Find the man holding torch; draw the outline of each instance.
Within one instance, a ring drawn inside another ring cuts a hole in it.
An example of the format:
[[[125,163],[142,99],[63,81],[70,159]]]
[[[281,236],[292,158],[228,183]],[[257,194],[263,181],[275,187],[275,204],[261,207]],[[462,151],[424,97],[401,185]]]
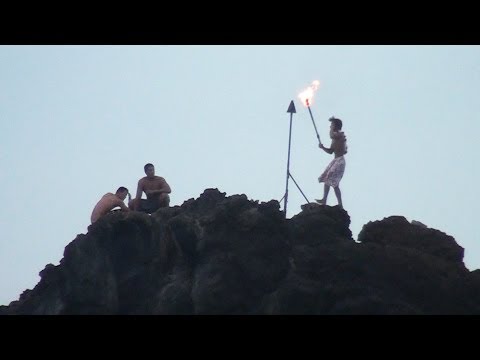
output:
[[[345,161],[344,156],[347,152],[346,135],[341,131],[342,127],[342,122],[339,118],[332,117],[328,120],[331,122],[330,131],[330,137],[332,140],[330,148],[326,148],[321,142],[319,134],[316,127],[312,112],[310,108],[312,103],[315,91],[317,91],[320,85],[319,80],[314,80],[311,85],[301,92],[298,97],[304,105],[308,108],[313,125],[318,139],[319,147],[329,154],[335,154],[333,159],[322,174],[318,179],[319,183],[324,182],[324,195],[322,199],[316,199],[316,202],[322,205],[326,205],[330,187],[333,187],[340,207],[343,208],[339,183],[343,176],[345,169]]]
[[[319,147],[329,154],[334,154],[334,159],[329,164],[318,180],[320,183],[324,182],[324,194],[323,199],[316,199],[317,203],[322,205],[326,205],[330,186],[334,188],[334,191],[338,201],[338,205],[343,208],[339,183],[343,176],[345,169],[345,161],[344,156],[347,152],[346,135],[341,131],[342,127],[342,120],[332,117],[328,120],[331,122],[330,129],[330,137],[332,140],[330,148],[327,148],[319,141]]]

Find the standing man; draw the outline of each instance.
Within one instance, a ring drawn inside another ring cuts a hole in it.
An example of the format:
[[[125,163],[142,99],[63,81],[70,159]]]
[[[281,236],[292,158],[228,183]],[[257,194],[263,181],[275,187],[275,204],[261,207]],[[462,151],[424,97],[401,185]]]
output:
[[[342,127],[342,120],[332,117],[328,120],[331,122],[330,129],[330,137],[332,141],[330,148],[326,148],[320,142],[319,147],[329,154],[334,153],[334,158],[327,167],[323,173],[318,179],[319,183],[324,182],[324,195],[322,200],[316,199],[317,202],[322,205],[326,205],[330,186],[333,187],[338,201],[338,205],[343,208],[341,193],[339,186],[340,180],[342,179],[345,169],[345,161],[344,156],[347,152],[346,135],[341,131]]]
[[[146,212],[150,214],[162,207],[169,207],[170,198],[168,194],[171,193],[171,188],[163,177],[155,176],[155,169],[153,164],[149,163],[144,166],[144,171],[147,176],[140,179],[138,182],[137,190],[135,198],[129,204],[129,208],[136,211]],[[143,191],[145,192],[147,199],[141,199]]]
[[[125,198],[130,195],[127,188],[123,187],[119,187],[115,194],[111,193],[105,194],[98,202],[94,208],[91,215],[91,222],[92,224],[96,221],[102,216],[106,215],[109,212],[116,207],[120,207],[121,211],[129,211],[129,210],[124,203]]]

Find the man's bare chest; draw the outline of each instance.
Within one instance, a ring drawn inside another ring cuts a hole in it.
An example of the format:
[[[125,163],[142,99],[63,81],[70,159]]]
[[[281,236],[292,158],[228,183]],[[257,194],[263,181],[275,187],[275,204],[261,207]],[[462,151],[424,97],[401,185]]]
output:
[[[154,190],[158,189],[162,187],[163,183],[161,180],[162,179],[156,179],[154,180],[148,180],[144,181],[143,188],[145,190]]]

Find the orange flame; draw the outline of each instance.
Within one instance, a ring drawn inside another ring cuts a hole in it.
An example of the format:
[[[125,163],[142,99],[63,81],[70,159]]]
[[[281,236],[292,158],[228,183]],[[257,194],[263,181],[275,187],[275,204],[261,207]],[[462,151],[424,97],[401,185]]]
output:
[[[319,89],[320,83],[318,80],[314,80],[310,86],[309,86],[303,91],[298,95],[298,97],[303,104],[303,105],[308,107],[312,105],[312,102],[315,91]]]

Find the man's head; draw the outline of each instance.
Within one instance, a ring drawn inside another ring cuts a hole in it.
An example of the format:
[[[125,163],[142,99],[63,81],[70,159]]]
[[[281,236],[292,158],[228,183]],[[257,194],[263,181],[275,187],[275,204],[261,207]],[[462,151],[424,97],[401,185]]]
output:
[[[128,193],[129,193],[128,189],[122,186],[118,188],[116,192],[116,196],[120,198],[122,201],[126,198]]]
[[[334,131],[338,131],[342,129],[342,121],[339,119],[332,116],[333,117],[329,118],[329,121],[331,121],[331,129]]]
[[[155,173],[154,165],[150,163],[147,163],[144,167],[145,174],[150,178],[154,177]]]

